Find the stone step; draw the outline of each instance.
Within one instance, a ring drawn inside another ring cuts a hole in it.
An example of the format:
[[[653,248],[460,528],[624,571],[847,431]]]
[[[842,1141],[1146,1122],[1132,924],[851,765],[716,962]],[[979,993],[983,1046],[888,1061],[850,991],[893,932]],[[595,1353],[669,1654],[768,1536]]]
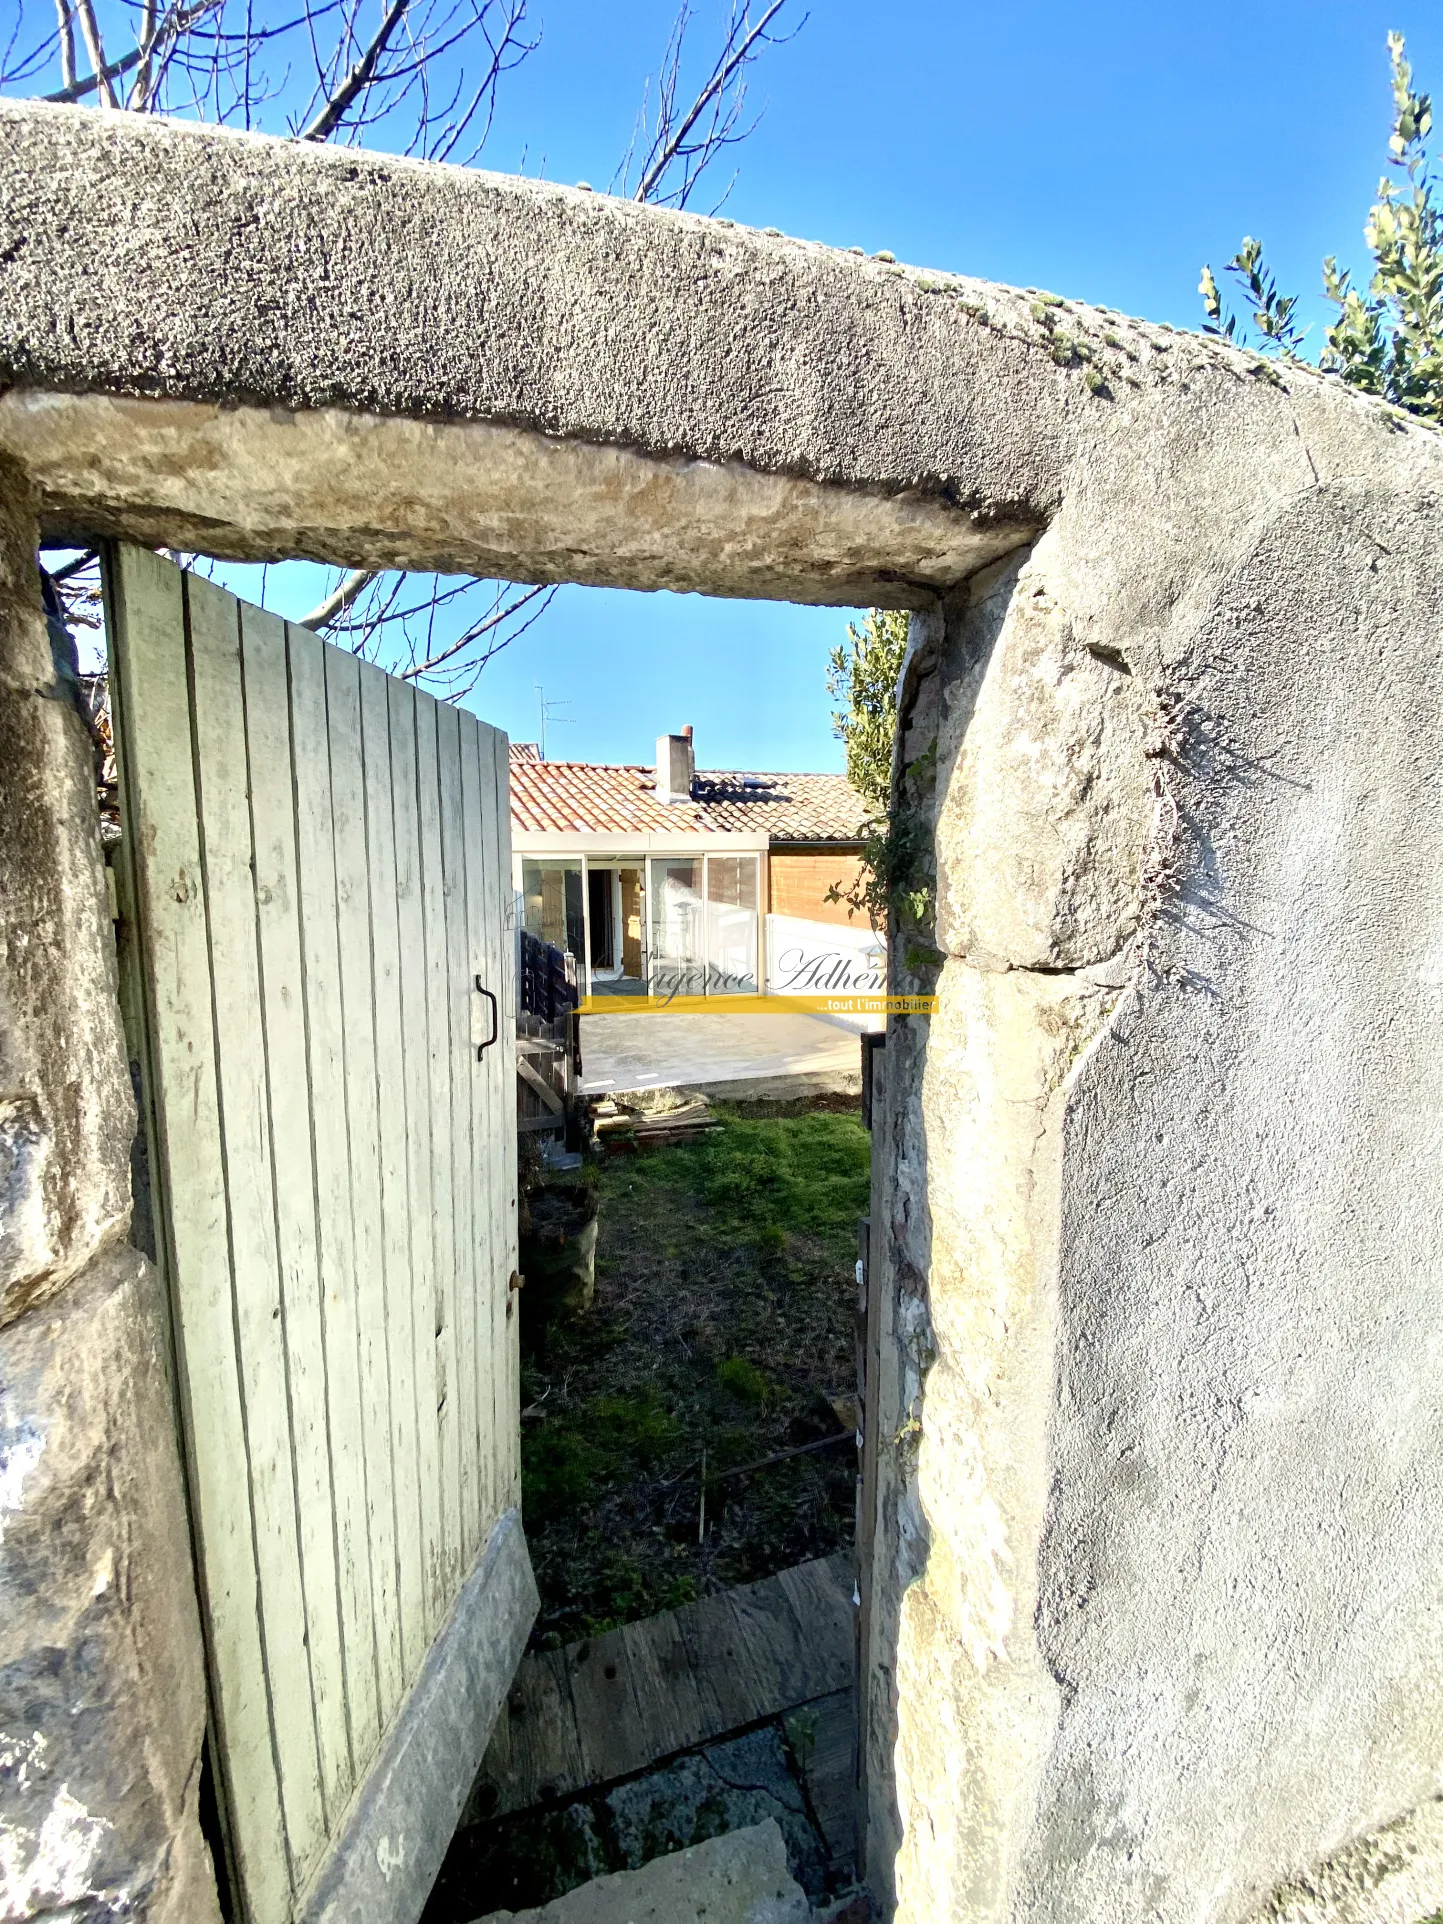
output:
[[[640,1869],[600,1877],[536,1909],[494,1912],[475,1924],[809,1924],[812,1914],[805,1895],[789,1874],[781,1831],[771,1819],[651,1861]]]

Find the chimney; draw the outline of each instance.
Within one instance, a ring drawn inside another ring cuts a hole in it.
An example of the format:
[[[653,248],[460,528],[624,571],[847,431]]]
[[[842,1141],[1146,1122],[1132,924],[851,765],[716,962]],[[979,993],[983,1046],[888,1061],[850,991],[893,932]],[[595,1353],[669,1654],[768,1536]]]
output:
[[[656,799],[663,803],[687,802],[691,799],[695,768],[692,729],[688,724],[680,734],[665,735],[656,739]]]

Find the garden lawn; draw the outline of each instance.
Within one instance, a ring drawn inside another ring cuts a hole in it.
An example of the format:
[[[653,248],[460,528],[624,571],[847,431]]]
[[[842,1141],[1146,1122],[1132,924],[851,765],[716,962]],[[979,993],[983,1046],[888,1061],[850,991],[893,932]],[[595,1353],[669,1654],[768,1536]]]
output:
[[[838,1098],[805,1104],[717,1106],[718,1131],[674,1146],[609,1157],[596,1172],[600,1190],[596,1301],[589,1313],[551,1328],[543,1356],[524,1359],[522,1377],[523,1515],[542,1600],[532,1647],[554,1647],[833,1551],[852,1540],[856,1459],[846,1442],[733,1477],[725,1474],[811,1441],[842,1435],[853,1426],[857,1223],[868,1207],[870,1142],[853,1103]]]

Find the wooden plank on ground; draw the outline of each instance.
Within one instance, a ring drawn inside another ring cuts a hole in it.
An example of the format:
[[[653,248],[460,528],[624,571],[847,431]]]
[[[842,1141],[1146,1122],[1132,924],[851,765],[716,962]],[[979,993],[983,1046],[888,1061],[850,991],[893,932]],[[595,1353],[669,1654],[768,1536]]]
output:
[[[507,1752],[503,1775],[493,1780],[498,1794],[497,1813],[528,1806],[544,1797],[563,1795],[586,1784],[586,1773],[571,1699],[564,1653],[557,1651],[525,1659],[510,1694],[507,1709]]]
[[[524,1809],[554,1791],[559,1795],[631,1775],[669,1757],[837,1692],[836,1677],[849,1689],[852,1677],[852,1628],[825,1600],[838,1589],[838,1557],[788,1572],[523,1662],[511,1700],[523,1708],[511,1721],[508,1756],[488,1761],[502,1809]],[[808,1614],[798,1623],[787,1590],[800,1597]],[[798,1655],[799,1635],[816,1647],[804,1662]]]
[[[572,1645],[563,1653],[587,1784],[612,1781],[636,1768],[636,1758],[648,1756],[652,1739],[632,1685],[631,1667],[623,1631],[618,1630]]]
[[[785,1721],[788,1739],[801,1772],[809,1802],[819,1824],[833,1869],[855,1866],[857,1855],[857,1779],[858,1735],[855,1690],[846,1688],[789,1713]]]
[[[677,1611],[677,1629],[688,1651],[691,1668],[703,1696],[715,1705],[713,1730],[719,1732],[741,1728],[776,1710],[775,1679],[757,1671],[742,1637],[732,1592],[726,1592]],[[775,1578],[762,1581],[775,1585]]]
[[[284,1322],[266,1085],[257,1067],[265,1062],[251,829],[245,784],[237,779],[235,758],[245,752],[246,731],[241,675],[239,610],[233,598],[194,575],[187,580],[194,696],[194,747],[211,947],[211,984],[216,1035],[232,1272],[266,1663],[293,1881],[299,1885],[324,1842],[325,1828],[311,1668],[305,1644],[305,1599],[292,1464]]]
[[[285,625],[275,615],[241,604],[241,645],[256,937],[259,959],[259,1011],[264,1057],[284,1361],[283,1391],[289,1421],[305,1624],[292,1626],[308,1653],[327,1831],[344,1806],[353,1783],[343,1666],[327,1399],[327,1356],[321,1295],[298,877]],[[336,1120],[328,1113],[317,1122],[330,1129]]]
[[[369,1567],[374,1612],[379,1724],[383,1731],[401,1702],[405,1680],[398,1524],[410,1518],[409,1544],[419,1536],[414,1502],[408,1512],[401,1501],[411,1463],[415,1420],[403,1421],[411,1374],[387,1350],[391,1255],[385,1238],[405,1223],[404,1121],[399,1152],[391,1141],[395,1097],[381,1098],[383,1045],[399,1024],[395,953],[395,918],[386,889],[394,887],[392,862],[388,872],[389,812],[368,829],[368,797],[377,785],[384,798],[389,781],[384,681],[350,655],[328,647],[323,654],[330,758],[352,1227],[354,1248],[358,1365],[364,1426],[356,1450],[365,1470],[367,1537],[362,1549]],[[363,715],[363,680],[381,697],[379,717]],[[394,1286],[404,1296],[406,1279],[404,1264]],[[399,1073],[399,1037],[390,1046]]]
[[[782,1572],[778,1578],[797,1618],[808,1629],[810,1656],[808,1696],[819,1696],[852,1686],[856,1676],[856,1620],[853,1602],[855,1569],[852,1553],[843,1551],[822,1559],[815,1559]]]
[[[717,1726],[717,1708],[714,1697],[705,1696],[690,1662],[686,1643],[678,1628],[674,1613],[669,1612],[625,1627],[621,1634],[643,1728],[679,1751],[703,1742]]]
[[[408,1669],[412,1674],[441,1617],[443,1592],[442,1499],[436,1365],[436,1285],[430,1111],[431,1093],[428,989],[418,782],[416,696],[410,685],[391,678],[384,683],[389,708],[391,779],[387,802],[393,814],[403,1073],[398,1085],[404,1092],[405,1153],[410,1202],[405,1224],[410,1263],[409,1294],[391,1298],[397,1314],[409,1313],[413,1344],[416,1465],[419,1480],[420,1562],[423,1634],[415,1658],[408,1642]]]
[[[358,1248],[365,1247],[352,1191],[346,1030],[338,930],[336,819],[333,806],[324,645],[303,628],[287,629],[297,861],[297,902],[300,919],[307,1073],[312,1108],[318,1263],[325,1342],[329,1431],[338,1444],[331,1457],[343,1661],[353,1768],[358,1779],[377,1746],[381,1725],[372,1558],[384,1560],[393,1530],[373,1544],[367,1507],[367,1456],[374,1453],[361,1377]],[[367,1046],[357,1054],[373,1078],[373,1051]],[[355,782],[359,788],[359,729],[354,735]],[[363,1020],[369,1041],[370,1009],[367,995]],[[378,1261],[379,1248],[366,1248],[368,1259]],[[394,1589],[394,1549],[388,1559]]]
[[[176,1350],[211,1673],[211,1698],[233,1850],[254,1924],[284,1924],[291,1905],[285,1821],[274,1760],[249,1501],[235,1501],[237,1480],[246,1478],[247,1449],[234,1326],[200,833],[192,766],[182,575],[147,551],[125,546],[115,554],[110,613],[128,849],[135,863],[135,895],[142,924],[147,1015],[159,1143],[157,1230],[174,1307]]]

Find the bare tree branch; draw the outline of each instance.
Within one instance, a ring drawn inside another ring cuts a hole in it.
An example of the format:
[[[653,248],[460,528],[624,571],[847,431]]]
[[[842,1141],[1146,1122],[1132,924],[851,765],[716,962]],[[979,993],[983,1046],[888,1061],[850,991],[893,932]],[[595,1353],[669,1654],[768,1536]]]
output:
[[[60,53],[63,87],[68,90],[74,87],[76,80],[74,33],[69,0],[56,0]]]
[[[49,33],[25,53],[16,54],[25,30],[24,0],[15,0],[8,34],[0,48],[0,86],[17,86],[28,81],[48,64],[57,47],[63,60],[64,50],[55,31]]]
[[[367,605],[350,607],[332,619],[328,638],[368,659],[382,661],[389,671],[405,679],[426,680],[451,700],[468,690],[487,661],[529,627],[550,602],[554,589],[543,586],[518,587],[502,582],[485,583],[466,577],[451,579],[387,574],[372,576],[363,589]],[[491,590],[484,612],[468,623],[464,617],[467,603],[487,587]],[[459,629],[448,633],[450,612],[454,609],[463,615]],[[430,584],[409,602],[402,593],[407,586]]]
[[[156,44],[158,23],[155,0],[141,0],[141,27],[136,50],[139,56],[137,73],[127,104],[130,109],[139,110],[148,99],[151,88],[151,63]]]
[[[76,9],[86,47],[104,103],[112,109],[119,105],[108,71],[102,43],[91,0],[75,0]]]
[[[326,626],[351,605],[376,576],[374,571],[357,570],[347,574],[337,588],[307,614],[301,617],[299,625],[305,628],[318,631]]]
[[[70,80],[64,87],[41,97],[48,103],[64,104],[79,101],[102,86],[102,79],[93,73],[82,78]],[[104,72],[106,82],[112,80],[134,68],[142,57],[138,48],[107,65]],[[73,43],[72,39],[71,60],[73,68]]]
[[[744,71],[764,44],[778,44],[795,36],[807,22],[805,14],[789,35],[779,37],[768,30],[790,0],[771,0],[758,23],[751,25],[749,7],[733,5],[722,47],[688,108],[678,113],[677,102],[685,40],[691,17],[690,0],[682,0],[668,43],[658,83],[656,120],[632,198],[684,207],[702,174],[724,148],[748,137],[756,123],[738,131],[745,100]],[[621,168],[623,184],[629,171],[636,135]],[[668,186],[666,177],[680,163],[680,185]],[[637,132],[645,132],[645,100]]]
[[[50,572],[52,581],[58,585],[63,584],[74,576],[94,566],[98,559],[98,550],[84,550],[68,563]]]
[[[320,113],[298,136],[311,141],[325,141],[340,124],[351,106],[370,84],[377,65],[391,37],[407,10],[410,0],[391,0],[380,25],[366,50]]]
[[[535,586],[497,607],[491,615],[473,624],[458,638],[424,660],[413,663],[404,670],[402,678],[418,680],[437,671],[478,641],[510,621],[526,607],[543,597],[543,607],[535,609],[527,621],[486,652],[475,672],[498,651],[516,638],[537,619],[556,592],[555,587]]]

